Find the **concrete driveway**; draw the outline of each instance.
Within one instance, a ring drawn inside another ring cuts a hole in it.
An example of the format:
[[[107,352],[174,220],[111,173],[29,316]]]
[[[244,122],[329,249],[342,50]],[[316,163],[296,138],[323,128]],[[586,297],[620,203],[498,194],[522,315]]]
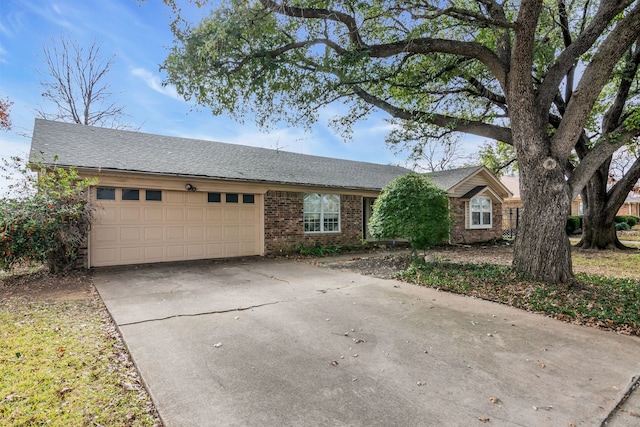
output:
[[[568,324],[496,304],[401,283],[318,267],[305,262],[264,259],[245,259],[97,270],[93,281],[117,324],[166,426],[471,426],[475,425],[512,426],[598,426],[613,413],[607,425],[640,425],[634,393],[622,408],[615,409],[640,371],[640,339]]]

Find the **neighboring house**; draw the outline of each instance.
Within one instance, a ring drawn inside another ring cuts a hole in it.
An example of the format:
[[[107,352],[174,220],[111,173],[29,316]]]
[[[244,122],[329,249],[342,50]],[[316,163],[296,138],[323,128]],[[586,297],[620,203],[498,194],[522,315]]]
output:
[[[617,215],[631,215],[640,216],[640,194],[634,193],[632,192],[618,211]]]
[[[335,159],[254,147],[94,127],[36,119],[30,157],[35,160],[41,151],[49,162],[56,154],[58,166],[75,166],[82,176],[99,178],[90,196],[100,207],[90,232],[85,263],[88,267],[286,253],[302,246],[339,244],[358,245],[366,234],[371,205],[384,186],[394,178],[410,171],[401,167]],[[431,174],[436,184],[449,193],[454,222],[450,239],[452,243],[469,243],[501,238],[501,202],[511,194],[485,167],[473,167]]]
[[[519,191],[519,181],[518,177],[508,176],[504,176],[499,179],[511,192],[513,196],[504,200],[503,205],[504,209],[513,208],[522,208],[522,204]],[[640,216],[640,195],[631,191],[616,215],[633,215]],[[569,215],[577,216],[584,216],[584,207],[580,194],[572,201]]]

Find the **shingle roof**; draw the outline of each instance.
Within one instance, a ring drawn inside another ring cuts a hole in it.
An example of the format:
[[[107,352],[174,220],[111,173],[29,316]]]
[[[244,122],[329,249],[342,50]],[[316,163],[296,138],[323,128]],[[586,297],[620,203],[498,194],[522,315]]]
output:
[[[380,190],[395,177],[405,174],[410,170],[401,167],[307,155],[269,149],[209,141],[157,135],[36,119],[30,154],[31,159],[41,151],[45,152],[45,162],[52,162],[53,156],[58,155],[57,165],[74,166],[81,168],[214,178],[260,182],[270,182],[303,185]]]
[[[449,190],[453,187],[479,170],[483,168],[483,166],[474,166],[470,167],[467,167],[442,171],[432,172],[428,173],[427,175],[432,178],[436,186],[445,190]]]

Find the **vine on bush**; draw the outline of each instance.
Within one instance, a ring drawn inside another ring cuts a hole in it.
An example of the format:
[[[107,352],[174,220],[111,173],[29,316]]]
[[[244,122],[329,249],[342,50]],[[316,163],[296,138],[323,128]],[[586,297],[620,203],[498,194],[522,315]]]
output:
[[[43,263],[54,273],[73,268],[80,249],[85,242],[94,210],[88,196],[89,186],[96,184],[95,180],[81,179],[76,169],[57,166],[55,156],[53,165],[46,165],[40,161],[27,164],[25,160],[14,156],[10,161],[4,161],[3,171],[19,178],[10,188],[11,194],[0,200],[0,269],[9,269],[21,264],[32,262]]]

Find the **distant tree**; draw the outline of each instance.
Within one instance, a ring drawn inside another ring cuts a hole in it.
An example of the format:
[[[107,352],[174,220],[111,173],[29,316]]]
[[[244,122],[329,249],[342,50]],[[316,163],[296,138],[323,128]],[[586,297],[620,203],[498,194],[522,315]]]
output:
[[[10,108],[13,103],[8,98],[4,99],[0,98],[0,129],[5,130],[10,130],[12,125],[9,113]]]
[[[58,40],[52,39],[51,45],[43,48],[42,61],[45,67],[39,71],[44,78],[39,82],[44,90],[42,97],[55,105],[57,111],[50,113],[40,104],[36,110],[37,115],[44,119],[115,128],[128,128],[119,121],[124,117],[125,107],[113,100],[113,94],[110,90],[106,78],[114,62],[114,55],[105,60],[101,53],[101,44],[96,41],[85,47],[61,35]]]
[[[512,175],[518,171],[517,161],[515,152],[513,146],[502,142],[496,141],[495,143],[489,142],[482,145],[478,153],[478,159],[480,163],[488,168],[492,173],[498,177],[505,175]]]
[[[418,250],[426,250],[432,245],[441,243],[448,238],[450,229],[450,219],[447,193],[435,186],[431,179],[423,175],[412,172],[394,179],[386,186],[374,204],[372,216],[369,223],[369,231],[374,238],[384,239],[407,238],[413,251],[412,255],[416,254]]]

